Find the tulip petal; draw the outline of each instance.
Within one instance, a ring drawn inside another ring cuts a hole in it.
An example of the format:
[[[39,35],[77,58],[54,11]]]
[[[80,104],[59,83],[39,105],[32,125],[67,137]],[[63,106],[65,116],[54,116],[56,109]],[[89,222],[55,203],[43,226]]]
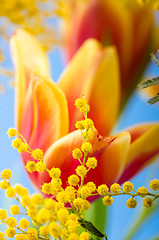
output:
[[[76,121],[82,118],[82,114],[75,108],[74,103],[77,98],[85,95],[91,108],[91,112],[87,115],[94,121],[95,125],[99,132],[103,136],[107,136],[113,126],[117,116],[119,105],[119,77],[118,60],[116,51],[114,47],[110,47],[103,49],[101,45],[95,40],[91,39],[86,41],[72,60],[60,80],[59,85],[65,93],[67,98],[69,111],[70,131],[75,130],[74,125]],[[81,68],[81,63],[83,64]]]
[[[125,170],[120,178],[119,182],[122,183],[132,177],[140,171],[146,166],[153,161],[155,156],[156,157],[159,152],[159,144],[158,140],[159,132],[159,124],[152,124],[150,127],[150,123],[146,125],[141,127],[141,129],[136,127],[134,129],[135,134],[134,135],[136,134],[136,139],[133,136],[134,140],[130,146],[127,157],[126,162]],[[130,134],[133,132],[133,129],[131,129]],[[139,133],[140,131],[139,135],[135,133]],[[146,130],[147,127],[147,132]]]
[[[21,133],[25,138],[32,149],[39,148],[45,152],[50,146],[54,142],[68,133],[68,112],[66,99],[63,93],[56,84],[49,79],[45,77],[36,77],[36,79],[32,79],[32,81],[30,81],[28,89],[23,107],[22,120],[21,129]],[[39,183],[37,181],[39,173],[35,172],[33,173],[28,173],[31,180],[38,186]],[[25,166],[28,160],[34,160],[28,152],[21,154]]]
[[[42,75],[44,75],[48,76],[49,74],[49,66],[47,57],[39,42],[33,37],[28,33],[22,30],[16,30],[16,31],[13,35],[10,42],[11,47],[11,51],[15,69],[15,79],[16,91],[15,95],[16,97],[15,101],[16,111],[16,122],[18,131],[20,129],[21,121],[21,114],[23,106],[23,104],[26,92],[29,84],[30,78],[31,73],[36,66],[38,66]]]
[[[100,176],[100,181],[102,181],[103,182],[99,182],[97,179],[97,185],[98,185],[102,183],[106,183],[108,186],[117,181],[119,177],[123,171],[125,166],[126,158],[128,151],[130,143],[130,134],[127,132],[123,132],[114,138],[114,139],[108,146],[103,153],[99,158],[97,170],[95,171],[98,171],[97,176]],[[96,155],[97,159],[98,159],[98,154]]]
[[[97,186],[103,183],[110,184],[114,182],[125,166],[125,162],[126,156],[130,142],[130,137],[129,133],[123,133],[113,138],[110,142],[108,142],[109,138],[104,139],[104,138],[99,141],[96,136],[93,143],[93,150],[91,156],[97,157],[98,165],[95,170],[90,170],[87,175],[85,180],[86,182],[91,181],[95,182]],[[72,150],[78,147],[81,147],[83,140],[82,134],[78,131],[75,131],[62,138],[55,142],[48,150],[45,154],[44,160],[50,170],[53,167],[58,167],[62,170],[62,175],[63,187],[66,187],[67,182],[68,178],[71,174],[75,174],[75,169],[79,164],[78,160],[73,159],[72,154]],[[41,183],[50,181],[50,179],[47,172],[43,172],[45,173],[40,174],[38,178],[39,185],[43,185]]]
[[[147,123],[145,124],[137,125],[131,128],[126,130],[127,131],[130,133],[131,137],[131,144],[141,136],[151,129],[153,127],[154,127],[155,124],[153,123]]]
[[[35,148],[41,148],[45,152],[50,145],[55,141],[68,133],[68,112],[66,99],[63,93],[59,87],[54,82],[49,79],[45,77],[37,77],[31,81],[27,92],[25,102],[23,108],[21,133],[26,139],[29,143],[30,147]]]

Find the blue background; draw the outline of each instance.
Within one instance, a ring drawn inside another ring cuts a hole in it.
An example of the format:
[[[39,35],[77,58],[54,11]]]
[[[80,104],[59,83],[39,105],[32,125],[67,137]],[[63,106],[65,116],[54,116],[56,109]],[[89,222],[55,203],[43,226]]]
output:
[[[12,185],[19,182],[23,185],[29,188],[31,194],[36,191],[30,182],[26,174],[22,165],[20,157],[16,150],[11,147],[11,139],[8,138],[7,133],[8,128],[15,126],[14,119],[14,88],[10,86],[10,79],[0,75],[0,83],[4,84],[5,88],[5,92],[0,94],[0,165],[0,171],[6,168],[10,168],[13,172]],[[142,200],[140,198],[137,208],[133,210],[127,208],[125,203],[127,198],[121,197],[116,197],[113,204],[108,211],[108,217],[106,231],[109,240],[123,240],[125,235],[132,225],[134,220],[137,216],[142,204]],[[150,106],[146,103],[146,99],[144,98],[136,91],[131,98],[123,114],[115,128],[117,130],[121,130],[137,123],[159,120],[159,105]],[[145,240],[152,240],[154,236],[159,236],[159,211],[157,210],[152,217],[143,226],[133,239],[134,240],[144,239]],[[159,174],[158,161],[156,163],[146,169],[132,180],[136,189],[140,186],[148,186],[150,179],[158,178]],[[52,76],[56,82],[64,67],[63,60],[57,48],[55,51],[49,54]],[[9,209],[12,200],[5,197],[5,193],[0,189],[0,208],[4,208]],[[159,71],[155,65],[156,64],[151,63],[146,72],[146,76],[159,76]],[[3,66],[8,68],[12,68],[8,45],[1,40],[0,44],[4,47],[8,57]],[[0,230],[2,230],[4,226],[0,225]]]

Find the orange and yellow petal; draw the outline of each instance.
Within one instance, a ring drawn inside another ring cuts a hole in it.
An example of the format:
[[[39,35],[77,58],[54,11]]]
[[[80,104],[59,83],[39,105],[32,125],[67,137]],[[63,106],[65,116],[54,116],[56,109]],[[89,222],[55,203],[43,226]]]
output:
[[[91,112],[87,115],[94,121],[95,126],[98,130],[101,135],[107,136],[112,128],[117,117],[120,99],[119,92],[120,92],[119,81],[119,72],[118,59],[116,51],[114,47],[103,48],[98,41],[91,39],[84,43],[72,60],[68,66],[66,70],[59,81],[59,85],[66,95],[69,111],[70,131],[74,130],[74,125],[76,121],[82,118],[82,114],[75,108],[74,104],[75,100],[83,95],[86,97],[91,108]]]
[[[41,148],[45,152],[50,145],[54,142],[68,133],[68,113],[67,102],[64,94],[58,86],[57,84],[52,81],[48,78],[39,76],[39,77],[31,81],[26,94],[26,98],[23,107],[22,119],[21,128],[21,134],[25,137],[29,144],[31,148]]]
[[[45,52],[39,42],[32,36],[28,33],[20,29],[21,30],[16,30],[16,32],[12,35],[10,43],[11,48],[11,52],[15,69],[15,100],[16,122],[18,130],[20,129],[21,123],[21,115],[25,98],[26,92],[31,78],[31,74],[33,70],[37,67],[39,68],[42,75],[48,76],[49,72],[49,66],[47,57]]]
[[[94,138],[92,155],[89,156],[94,156],[97,160],[97,165],[96,169],[89,172],[88,173],[85,180],[86,182],[90,181],[94,181],[98,185],[103,184],[101,183],[111,184],[115,181],[125,165],[125,161],[130,142],[130,137],[129,133],[123,133],[110,140],[104,138],[99,141],[97,137]],[[80,131],[74,131],[54,143],[48,150],[45,154],[44,160],[48,168],[57,167],[61,168],[62,175],[62,179],[63,187],[66,187],[67,180],[70,175],[75,174],[75,169],[79,164],[78,160],[72,158],[72,151],[76,148],[80,148],[83,142],[83,138]],[[51,179],[46,172],[39,176],[38,180],[40,186],[43,182],[47,182]]]
[[[64,136],[68,133],[68,112],[66,99],[63,93],[56,84],[49,79],[45,77],[39,77],[39,79],[34,80],[30,81],[30,82],[26,96],[25,102],[23,106],[22,120],[21,129],[20,133],[24,136],[28,143],[31,148],[34,149],[39,148],[45,152],[50,146],[52,144],[58,139]],[[38,171],[33,173],[28,173],[31,180],[38,186]],[[28,152],[21,154],[25,166],[28,160],[34,160]]]

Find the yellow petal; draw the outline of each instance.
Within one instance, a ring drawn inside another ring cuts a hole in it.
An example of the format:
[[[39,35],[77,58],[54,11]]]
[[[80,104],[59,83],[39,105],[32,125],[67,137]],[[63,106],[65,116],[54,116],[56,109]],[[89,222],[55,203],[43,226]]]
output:
[[[74,57],[70,63],[68,67],[62,76],[60,80],[59,85],[65,93],[68,101],[69,115],[70,127],[70,131],[74,130],[74,126],[75,122],[81,118],[82,114],[75,108],[74,103],[76,99],[85,95],[91,108],[91,112],[87,115],[92,118],[99,133],[104,136],[107,136],[115,122],[117,116],[119,104],[119,76],[118,59],[115,47],[102,48],[98,41],[91,39],[85,42]]]
[[[21,121],[21,114],[25,97],[26,91],[29,84],[30,78],[31,73],[36,66],[40,68],[40,74],[48,76],[49,74],[48,60],[46,55],[39,42],[33,37],[28,33],[22,30],[16,30],[11,39],[10,43],[12,56],[15,69],[15,79],[16,89],[15,96],[16,118],[16,122],[18,130],[20,129]]]

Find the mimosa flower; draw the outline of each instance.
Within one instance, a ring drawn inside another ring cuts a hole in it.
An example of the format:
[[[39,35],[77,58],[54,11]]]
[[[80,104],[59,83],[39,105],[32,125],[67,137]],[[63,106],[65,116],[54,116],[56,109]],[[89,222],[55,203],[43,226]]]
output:
[[[115,122],[118,111],[119,101],[119,75],[118,62],[115,47],[102,48],[100,44],[95,40],[89,40],[84,44],[72,60],[63,74],[58,84],[54,83],[51,79],[44,76],[49,74],[47,58],[40,45],[32,36],[22,30],[18,30],[12,37],[11,42],[11,49],[15,67],[16,87],[16,117],[17,129],[25,138],[29,146],[33,149],[37,148],[42,150],[44,154],[44,162],[48,169],[56,168],[60,168],[63,187],[65,187],[69,176],[75,174],[75,170],[79,164],[78,160],[73,158],[72,151],[76,149],[80,149],[84,141],[80,130],[75,130],[74,125],[77,121],[82,119],[82,113],[74,105],[75,100],[84,94],[90,106],[90,111],[87,117],[93,120],[94,124],[100,135],[95,133],[92,140],[90,141],[91,151],[87,151],[89,158],[95,157],[97,161],[97,167],[87,173],[85,178],[87,182],[93,182],[98,186],[102,184],[109,186],[113,183],[122,182],[131,178],[144,167],[152,161],[159,152],[159,144],[157,140],[159,132],[159,124],[146,124],[132,128],[115,136],[109,137],[103,137],[99,135],[108,136]],[[28,173],[33,183],[40,189],[43,183],[47,184],[51,179],[48,173],[45,171],[42,173],[36,172],[32,173]],[[24,164],[33,159],[31,155],[27,152],[21,154]],[[83,158],[84,153],[79,157]],[[35,70],[36,67],[41,70]]]
[[[116,45],[119,56],[121,77],[122,105],[130,95],[136,86],[137,81],[139,81],[144,69],[150,58],[149,54],[157,49],[158,45],[158,34],[157,36],[158,29],[156,29],[155,24],[153,10],[153,5],[147,4],[143,0],[143,5],[139,5],[136,1],[119,0],[115,2],[111,0],[92,0],[88,1],[72,0],[65,10],[67,13],[64,19],[65,42],[68,58],[71,59],[72,57],[83,43],[86,39],[94,38],[101,42],[103,46]],[[156,1],[149,1],[152,3]]]

